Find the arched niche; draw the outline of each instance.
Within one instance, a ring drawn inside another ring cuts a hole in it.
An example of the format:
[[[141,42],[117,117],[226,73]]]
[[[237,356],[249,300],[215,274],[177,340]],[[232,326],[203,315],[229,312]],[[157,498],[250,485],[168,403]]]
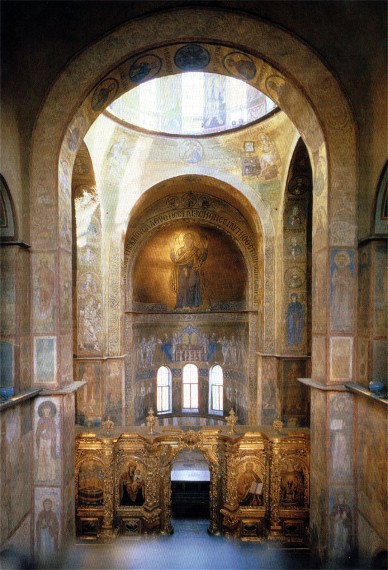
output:
[[[15,209],[10,190],[6,181],[0,173],[0,242],[8,242],[17,240],[18,234],[18,229]]]

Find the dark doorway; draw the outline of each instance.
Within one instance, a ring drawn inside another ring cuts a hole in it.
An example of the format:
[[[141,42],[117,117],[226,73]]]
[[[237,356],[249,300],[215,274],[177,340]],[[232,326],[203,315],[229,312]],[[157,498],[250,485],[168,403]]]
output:
[[[195,450],[183,450],[175,459],[172,465],[171,477],[172,499],[172,516],[176,519],[209,519],[210,515],[210,473],[208,464],[205,459],[202,452]]]
[[[210,481],[172,481],[172,512],[173,518],[181,519],[194,518],[209,518],[210,513],[209,506],[209,499]]]

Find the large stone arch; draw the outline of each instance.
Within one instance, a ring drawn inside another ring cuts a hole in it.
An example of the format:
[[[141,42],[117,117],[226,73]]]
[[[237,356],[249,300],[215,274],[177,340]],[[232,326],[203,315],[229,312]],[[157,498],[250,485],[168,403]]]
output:
[[[314,170],[314,236],[320,228],[319,240],[313,239],[313,248],[321,250],[328,267],[330,263],[330,247],[350,249],[355,247],[356,163],[355,129],[348,104],[335,78],[311,49],[289,34],[271,24],[240,14],[204,9],[189,8],[154,14],[140,20],[129,21],[87,49],[71,62],[52,87],[36,123],[31,154],[31,241],[35,250],[56,251],[64,266],[71,264],[71,241],[68,236],[70,225],[70,196],[58,188],[59,164],[67,161],[71,168],[82,138],[97,114],[85,102],[85,93],[92,93],[93,88],[115,67],[128,58],[161,43],[184,42],[187,38],[187,22],[190,22],[190,41],[209,41],[235,47],[257,56],[264,62],[266,82],[259,87],[277,101],[302,134],[309,151]],[[328,326],[324,335],[313,340],[313,352],[326,352]],[[38,211],[44,202],[52,226],[46,223],[43,231]],[[313,373],[321,382],[331,371],[321,366],[313,369]],[[237,28],[240,33],[240,43],[236,47],[235,38]],[[57,321],[56,330],[46,331],[58,335],[61,326]],[[58,285],[59,294],[65,285],[60,277]],[[212,20],[211,33],[209,38],[208,21]],[[339,207],[346,201],[347,209]]]
[[[356,127],[348,101],[335,76],[315,52],[306,44],[280,27],[244,14],[207,8],[186,7],[152,14],[124,23],[77,55],[60,74],[50,90],[35,124],[30,157],[30,242],[32,246],[32,264],[37,253],[51,253],[53,271],[61,268],[52,298],[63,299],[65,290],[69,288],[68,277],[71,273],[71,198],[63,173],[63,164],[68,163],[70,176],[76,154],[86,132],[98,114],[90,104],[97,86],[124,62],[157,47],[190,42],[217,44],[247,53],[261,61],[259,78],[256,85],[279,105],[300,132],[308,150],[313,169],[313,270],[317,262],[324,277],[324,296],[312,299],[313,309],[319,302],[327,307],[327,317],[323,327],[312,324],[312,376],[318,386],[325,388],[351,380],[354,363],[355,308],[356,294],[350,291],[350,313],[345,331],[341,329],[330,305],[330,276],[337,254],[341,251],[351,260],[354,277],[356,239],[357,157]],[[31,326],[32,335],[44,334],[50,337],[52,352],[48,357],[59,361],[50,388],[67,384],[72,379],[66,371],[66,362],[72,361],[71,326],[63,324],[59,305],[54,318],[43,325],[33,310]],[[335,492],[323,474],[329,458],[329,449],[315,459],[315,451],[321,447],[322,439],[316,429],[312,438],[311,511],[312,527],[325,528],[330,510],[329,499]],[[328,397],[336,393],[317,390],[313,408],[316,415],[316,426],[320,423],[325,434],[329,434],[330,401]],[[109,294],[113,291],[113,309],[119,310],[119,284],[111,284]],[[109,335],[108,351],[115,355],[118,339]],[[318,547],[322,553],[327,552],[327,539],[320,536]],[[110,251],[110,255],[123,255],[122,243]],[[60,485],[64,490],[67,482],[61,479]],[[355,482],[349,479],[349,493]],[[41,208],[45,207],[45,217],[41,216]],[[106,462],[112,461],[108,452]]]

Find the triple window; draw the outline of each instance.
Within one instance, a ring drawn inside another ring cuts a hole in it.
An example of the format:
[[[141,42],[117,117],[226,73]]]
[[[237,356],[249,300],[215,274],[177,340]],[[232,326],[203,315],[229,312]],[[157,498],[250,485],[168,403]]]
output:
[[[187,364],[183,367],[182,374],[182,397],[183,395],[182,410],[185,412],[198,412],[199,406],[199,381],[198,368],[193,364]],[[167,366],[162,366],[158,369],[157,376],[157,411],[159,414],[172,413],[172,376],[171,371]],[[209,372],[209,401],[208,406],[209,414],[223,415],[223,371],[220,365],[214,365]]]

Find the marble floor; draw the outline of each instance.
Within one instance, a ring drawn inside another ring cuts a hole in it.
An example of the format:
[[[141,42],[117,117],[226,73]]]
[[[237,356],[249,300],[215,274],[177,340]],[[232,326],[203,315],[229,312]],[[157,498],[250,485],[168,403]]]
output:
[[[174,520],[174,533],[169,536],[125,537],[118,538],[114,545],[108,546],[93,544],[87,546],[79,545],[72,549],[71,554],[64,562],[64,567],[69,568],[96,569],[155,570],[251,570],[313,569],[307,551],[283,550],[269,548],[267,544],[240,541],[207,534],[208,520],[192,519],[190,520]]]

